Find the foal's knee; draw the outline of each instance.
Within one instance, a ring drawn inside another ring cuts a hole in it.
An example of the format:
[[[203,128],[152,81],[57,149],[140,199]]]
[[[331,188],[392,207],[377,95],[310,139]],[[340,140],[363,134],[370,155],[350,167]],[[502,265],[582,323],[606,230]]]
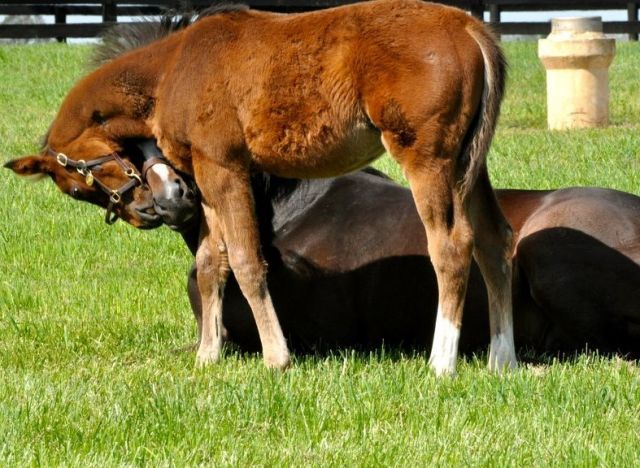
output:
[[[207,296],[213,293],[215,288],[219,289],[225,282],[229,272],[229,266],[226,251],[212,247],[210,242],[201,242],[196,255],[196,272],[197,286],[200,293]]]
[[[240,251],[229,255],[229,263],[236,279],[243,290],[252,293],[261,293],[265,292],[267,267],[266,263],[260,256],[247,254],[246,252]]]

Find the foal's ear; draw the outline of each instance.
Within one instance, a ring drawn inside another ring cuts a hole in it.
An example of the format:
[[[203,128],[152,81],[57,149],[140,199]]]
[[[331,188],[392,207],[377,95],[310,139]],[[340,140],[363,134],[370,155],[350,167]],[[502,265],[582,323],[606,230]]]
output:
[[[12,170],[17,174],[26,176],[42,174],[42,175],[51,173],[52,169],[51,165],[55,160],[51,158],[40,156],[27,156],[25,157],[9,161],[3,166]]]

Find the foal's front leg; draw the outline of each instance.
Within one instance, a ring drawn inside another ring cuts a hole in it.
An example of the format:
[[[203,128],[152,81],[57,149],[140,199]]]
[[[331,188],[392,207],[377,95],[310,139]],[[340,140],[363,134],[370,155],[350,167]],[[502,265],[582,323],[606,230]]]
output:
[[[200,265],[207,266],[210,258],[215,257],[216,252],[226,259],[253,313],[262,345],[265,364],[267,367],[283,369],[289,365],[289,352],[268,290],[266,277],[267,267],[261,253],[260,242],[248,172],[238,164],[223,165],[214,163],[211,159],[198,159],[194,165],[197,182],[202,194],[205,219],[209,231],[202,239],[197,258],[198,268],[198,283],[201,291],[203,308],[202,326],[203,332],[202,341],[197,362],[208,362],[218,357],[210,351],[216,348],[205,343],[206,330],[212,331],[214,324],[219,324],[220,338],[216,334],[217,343],[221,344],[222,314],[216,315],[222,306],[222,289],[217,290],[213,287],[207,286],[215,275],[209,267],[206,273]],[[219,277],[213,283],[224,286]],[[214,226],[220,227],[218,232]],[[217,237],[216,231],[222,235]]]
[[[224,287],[229,273],[229,267],[227,254],[219,224],[212,213],[209,214],[210,223],[202,223],[201,234],[201,241],[196,254],[197,284],[200,296],[199,304],[194,305],[201,307],[201,316],[196,318],[198,322],[198,335],[199,343],[196,364],[202,365],[219,360],[223,341],[222,307]],[[204,207],[204,214],[211,210],[207,207]]]

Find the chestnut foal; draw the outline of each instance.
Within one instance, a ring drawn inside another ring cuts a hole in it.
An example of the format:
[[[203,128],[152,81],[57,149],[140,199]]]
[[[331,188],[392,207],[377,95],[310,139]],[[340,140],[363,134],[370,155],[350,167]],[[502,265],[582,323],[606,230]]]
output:
[[[498,370],[515,366],[511,301],[511,232],[497,204],[487,175],[486,156],[496,125],[505,79],[505,62],[500,48],[484,25],[459,9],[413,0],[377,0],[305,14],[279,15],[229,5],[166,37],[113,59],[79,81],[66,97],[50,129],[44,154],[33,158],[40,162],[51,154],[80,162],[123,151],[129,140],[155,137],[163,153],[180,170],[193,175],[202,194],[204,220],[197,260],[199,288],[203,305],[203,332],[196,362],[204,364],[218,360],[222,341],[222,293],[231,269],[254,314],[267,367],[287,368],[289,352],[268,291],[249,178],[252,170],[288,177],[325,177],[345,173],[366,165],[387,149],[402,166],[423,224],[429,236],[429,255],[435,268],[439,292],[438,311],[430,363],[437,374],[454,373],[466,285],[473,254],[487,284],[491,330],[489,368]],[[87,178],[77,176],[74,167],[55,179],[61,187],[71,177],[81,193],[90,189]],[[102,180],[117,169],[110,160],[92,172]]]

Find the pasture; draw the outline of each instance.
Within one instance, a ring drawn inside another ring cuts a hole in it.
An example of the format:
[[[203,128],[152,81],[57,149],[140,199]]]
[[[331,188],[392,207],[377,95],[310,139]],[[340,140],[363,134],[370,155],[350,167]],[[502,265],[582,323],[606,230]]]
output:
[[[640,371],[635,363],[586,353],[563,363],[549,358],[545,364],[525,365],[509,376],[496,376],[485,371],[486,356],[460,361],[457,378],[435,379],[426,366],[428,351],[407,355],[383,349],[371,354],[345,352],[319,357],[294,356],[294,367],[284,374],[265,370],[260,356],[229,352],[221,363],[201,371],[193,368],[195,353],[179,350],[194,341],[195,329],[185,291],[186,273],[192,259],[178,236],[165,228],[144,233],[120,222],[110,228],[103,221],[104,211],[60,195],[50,181],[30,183],[3,169],[0,174],[0,457],[1,465],[142,465],[229,464],[252,465],[452,465],[636,465],[640,463]],[[544,71],[537,60],[535,42],[504,43],[511,67],[503,112],[488,162],[495,187],[546,188],[576,185],[593,185],[616,188],[640,195],[640,44],[620,43],[610,73],[612,126],[602,130],[551,132],[545,130]],[[88,46],[49,45],[0,47],[0,161],[35,152],[65,92],[83,72]],[[384,158],[376,166],[401,179],[394,163]]]

